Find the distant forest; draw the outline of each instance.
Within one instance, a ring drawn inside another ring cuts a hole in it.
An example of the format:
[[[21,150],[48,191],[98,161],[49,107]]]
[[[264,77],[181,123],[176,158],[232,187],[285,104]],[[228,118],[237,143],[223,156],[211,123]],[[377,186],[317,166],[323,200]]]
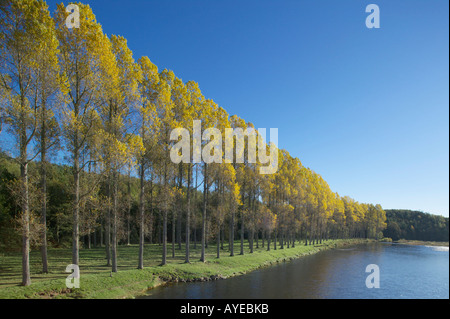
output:
[[[390,237],[395,241],[401,239],[412,240],[435,241],[440,241],[449,242],[449,218],[437,215],[434,215],[418,211],[391,209],[393,210],[385,210],[387,227],[383,232],[385,237]]]

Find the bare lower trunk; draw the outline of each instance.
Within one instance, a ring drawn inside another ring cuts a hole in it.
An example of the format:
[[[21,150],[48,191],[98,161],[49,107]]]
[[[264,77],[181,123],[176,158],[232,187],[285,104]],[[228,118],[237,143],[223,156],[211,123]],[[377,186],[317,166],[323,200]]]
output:
[[[275,230],[274,235],[274,250],[277,250],[277,233]]]
[[[73,219],[73,223],[72,246],[72,264],[79,265],[79,214],[80,206],[79,208],[80,188],[80,174],[79,169],[78,156],[76,156],[74,162],[74,182],[75,194],[74,198]]]
[[[107,265],[108,267],[111,266],[111,210],[108,206],[106,218],[105,241],[105,249],[106,253]]]
[[[241,212],[241,223],[240,240],[240,255],[244,255],[244,214],[245,213]]]
[[[100,247],[102,247],[104,243],[104,223],[103,218],[101,222],[99,229],[100,227]]]
[[[181,238],[181,227],[182,229],[181,217],[182,213],[180,209],[178,212],[177,221],[177,238],[178,250],[181,250],[182,245]]]
[[[48,273],[48,268],[47,245],[47,222],[46,224],[47,216],[46,218],[47,210],[47,183],[46,174],[47,176],[46,167],[46,152],[47,148],[46,141],[46,122],[44,119],[41,124],[40,144],[41,158],[41,181],[42,199],[41,224],[43,228],[41,236],[41,246],[42,268],[42,273]],[[42,118],[45,119],[46,117],[46,108],[44,105],[42,108],[43,114]]]
[[[224,248],[224,241],[225,233],[224,226],[222,223],[221,233],[222,231],[221,240],[221,250],[225,249]]]
[[[232,212],[230,226],[230,256],[234,256],[234,215],[235,217],[234,209]]]
[[[176,215],[175,210],[172,214],[172,258],[175,258],[175,245],[176,237],[176,225],[175,227],[176,219]]]
[[[206,216],[205,227],[205,249],[209,248],[208,247],[208,240],[209,236],[208,235],[208,231],[209,227],[208,226],[208,222],[209,222],[207,217]],[[208,193],[207,191],[207,195],[208,197]]]
[[[185,247],[186,245],[185,252],[185,263],[189,263],[190,262],[189,258],[190,252],[190,223],[190,191],[191,173],[190,168],[191,170],[191,166],[189,163],[188,170],[188,174],[187,179],[188,183],[187,188],[187,195],[186,193],[187,199],[186,220],[186,238]]]
[[[127,245],[130,245],[130,227],[131,209],[131,181],[130,183],[131,175],[131,171],[128,172],[127,189],[128,202],[127,215]]]
[[[194,249],[198,248],[197,247],[197,227],[194,226],[194,235],[193,233],[194,239]]]
[[[46,221],[47,219],[46,215],[47,209],[47,190],[46,167],[46,162],[45,155],[46,157],[45,146],[45,141],[40,143],[43,144],[41,152],[41,161],[42,169],[41,167],[42,198],[42,202],[41,223],[43,230],[41,236],[41,240],[42,242],[41,246],[42,268],[42,273],[48,273],[48,268],[47,245],[47,225]]]
[[[206,217],[207,197],[206,199],[207,193],[207,165],[205,162],[204,167],[204,186],[203,201],[202,222],[202,229],[201,250],[201,256],[200,261],[205,262],[205,254],[206,234]]]
[[[167,210],[164,210],[163,215],[163,232],[162,237],[163,235],[162,241],[163,245],[162,260],[161,265],[165,265],[167,262]]]
[[[140,221],[139,228],[139,252],[138,269],[143,269],[144,267],[144,221],[145,223],[144,214],[144,182],[145,174],[143,164],[141,164],[140,169],[140,183],[139,206],[139,217]]]
[[[112,266],[111,259],[111,213],[112,215],[111,209],[111,205],[108,205],[105,218],[105,249],[107,264],[106,263],[107,268]],[[110,200],[112,198],[111,193],[112,195],[112,186],[113,184],[111,180],[111,175],[109,175],[107,189],[107,195]],[[107,174],[111,174],[109,169],[107,169]]]
[[[280,235],[280,249],[284,249],[284,231],[282,231]]]
[[[21,165],[22,190],[23,192],[22,206],[23,214],[22,218],[23,220],[22,251],[22,286],[28,286],[31,284],[30,271],[29,259],[30,243],[30,226],[29,205],[28,182],[28,164],[26,163]]]
[[[250,248],[250,253],[253,253],[253,245],[254,235],[254,231],[252,228],[249,240]]]
[[[131,243],[130,242],[130,234],[131,236],[130,229],[130,209],[128,210],[127,219],[127,245],[128,247]]]
[[[116,272],[118,271],[117,258],[117,194],[117,184],[116,175],[114,172],[113,177],[113,208],[112,212],[113,214],[112,218],[113,216],[112,224],[113,222],[112,237],[112,272]]]
[[[217,258],[220,258],[220,238],[221,240],[220,235],[220,224],[218,229],[217,236]]]
[[[181,203],[182,201],[180,197],[180,202],[177,206],[177,223],[176,232],[177,230],[176,239],[178,247],[178,251],[182,249],[181,237],[182,227],[182,205]],[[182,190],[183,176],[183,163],[180,162],[179,167],[179,189]]]
[[[295,236],[296,238],[295,234],[293,234],[292,239],[292,246],[290,247],[295,248]]]
[[[265,232],[263,229],[261,233],[262,248],[266,247],[265,246]]]

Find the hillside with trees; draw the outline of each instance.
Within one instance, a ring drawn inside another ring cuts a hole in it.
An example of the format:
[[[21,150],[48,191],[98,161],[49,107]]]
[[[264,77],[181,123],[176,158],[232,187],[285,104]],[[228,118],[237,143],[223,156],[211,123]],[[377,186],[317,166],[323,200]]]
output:
[[[385,237],[389,237],[396,241],[400,239],[413,240],[449,242],[449,218],[437,215],[434,215],[418,211],[406,210],[400,210],[388,209],[390,210],[385,210],[387,227],[383,232]]]

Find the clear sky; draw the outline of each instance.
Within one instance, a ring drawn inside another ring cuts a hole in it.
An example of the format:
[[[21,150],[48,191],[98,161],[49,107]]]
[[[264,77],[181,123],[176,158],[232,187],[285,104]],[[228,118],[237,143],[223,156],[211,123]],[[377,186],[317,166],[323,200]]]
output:
[[[279,147],[287,150],[304,164],[323,176],[333,190],[362,202],[379,203],[385,208],[411,209],[449,216],[449,2],[445,0],[367,0],[290,0],[223,0],[219,1],[205,0],[85,0],[93,9],[106,34],[124,35],[136,59],[146,54],[160,69],[169,68],[185,82],[192,80],[198,82],[203,94],[225,108],[229,114],[236,114],[262,128],[278,128]],[[376,3],[380,9],[380,29],[366,29],[366,5]],[[57,1],[47,1],[53,13]]]

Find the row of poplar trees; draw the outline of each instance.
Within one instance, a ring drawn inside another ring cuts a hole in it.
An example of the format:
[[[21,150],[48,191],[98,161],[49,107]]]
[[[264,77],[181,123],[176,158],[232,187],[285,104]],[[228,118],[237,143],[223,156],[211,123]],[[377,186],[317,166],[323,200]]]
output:
[[[45,2],[40,0],[5,0],[0,3],[0,73],[1,122],[16,139],[16,159],[20,166],[17,195],[21,212],[23,285],[30,285],[29,253],[30,249],[30,228],[40,225],[43,272],[48,272],[46,226],[47,198],[46,182],[49,154],[56,149],[64,154],[72,169],[72,223],[73,227],[72,264],[79,264],[80,227],[85,228],[90,218],[81,217],[86,211],[96,218],[93,210],[104,210],[102,221],[107,233],[105,237],[107,260],[113,271],[117,273],[118,217],[121,207],[120,186],[127,171],[139,180],[138,206],[139,248],[138,269],[144,268],[144,239],[146,223],[155,207],[162,216],[162,265],[167,262],[167,242],[168,218],[172,215],[172,229],[183,227],[186,263],[190,262],[191,215],[194,208],[192,196],[203,195],[201,211],[201,260],[205,262],[206,223],[208,218],[213,226],[209,235],[216,238],[218,258],[220,253],[219,245],[227,230],[230,241],[230,254],[234,255],[234,238],[241,237],[240,254],[244,253],[244,235],[246,231],[251,253],[254,239],[261,236],[267,240],[267,248],[288,245],[295,246],[295,241],[302,239],[309,245],[329,238],[360,237],[376,237],[385,226],[385,215],[380,205],[361,204],[348,197],[341,197],[332,191],[320,175],[305,167],[285,150],[278,149],[278,170],[275,174],[259,175],[260,163],[249,163],[247,159],[242,163],[172,163],[169,154],[171,146],[170,132],[177,127],[187,128],[192,135],[192,120],[201,119],[202,130],[215,126],[223,133],[226,128],[253,128],[252,124],[236,116],[230,116],[211,99],[205,99],[195,81],[184,82],[167,69],[161,71],[145,56],[135,61],[124,37],[116,36],[106,37],[89,6],[78,2],[80,21],[78,28],[67,28],[66,21],[68,14],[63,4],[58,5],[52,18]],[[39,188],[30,186],[28,166],[31,161],[40,162]],[[108,205],[95,205],[95,194],[103,193]],[[31,201],[38,193],[40,200],[40,208],[32,208]]]

